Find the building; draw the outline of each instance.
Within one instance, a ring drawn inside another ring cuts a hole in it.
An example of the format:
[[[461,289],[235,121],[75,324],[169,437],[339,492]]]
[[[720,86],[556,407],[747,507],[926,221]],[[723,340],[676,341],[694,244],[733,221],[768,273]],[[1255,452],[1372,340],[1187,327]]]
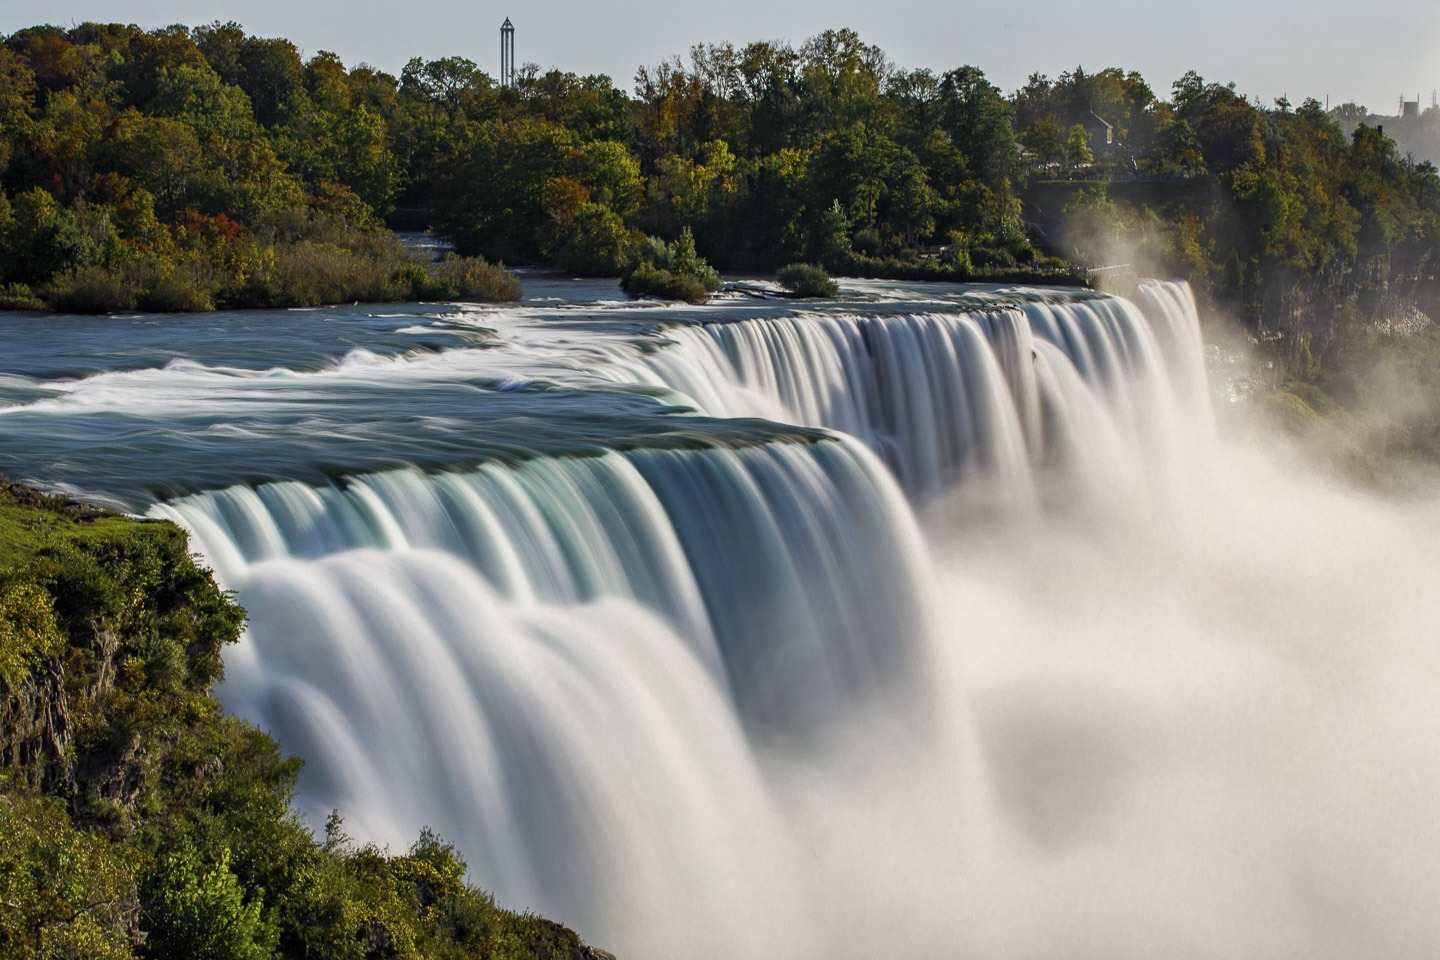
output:
[[[1115,144],[1114,127],[1094,113],[1090,112],[1080,119],[1080,124],[1085,130],[1089,138],[1092,150],[1098,154]]]

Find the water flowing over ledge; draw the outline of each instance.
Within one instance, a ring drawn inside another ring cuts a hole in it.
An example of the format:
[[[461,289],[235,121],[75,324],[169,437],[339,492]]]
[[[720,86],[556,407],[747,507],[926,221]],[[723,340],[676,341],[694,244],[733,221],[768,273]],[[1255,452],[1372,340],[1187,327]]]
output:
[[[1118,297],[1033,301],[1006,309],[896,315],[823,314],[705,323],[665,330],[674,347],[618,360],[600,374],[674,389],[698,410],[716,417],[754,417],[833,429],[860,439],[883,459],[906,490],[921,500],[943,495],[962,481],[985,482],[1015,510],[1033,509],[1038,469],[1058,461],[1069,482],[1109,483],[1103,464],[1124,455],[1141,474],[1154,462],[1173,465],[1179,454],[1166,448],[1207,434],[1210,417],[1195,304],[1186,285],[1149,281],[1141,285],[1142,309]]]
[[[2,415],[37,462],[75,465],[79,483],[131,504],[188,485],[149,509],[192,530],[196,547],[251,614],[245,641],[229,656],[222,698],[307,760],[300,797],[314,823],[337,807],[358,835],[396,843],[428,825],[455,842],[501,901],[539,910],[638,957],[673,955],[693,942],[724,944],[730,957],[787,955],[774,930],[812,931],[825,911],[823,891],[804,879],[809,850],[795,797],[849,769],[856,736],[892,738],[878,756],[926,756],[925,786],[962,803],[976,766],[968,706],[955,696],[933,596],[932,561],[915,512],[960,496],[981,513],[1025,520],[1065,502],[1115,502],[1173,482],[1204,441],[1210,422],[1193,300],[1184,285],[1148,283],[1137,305],[1109,297],[986,296],[974,302],[676,311],[548,308],[417,325],[430,346],[377,354],[347,350],[328,363],[248,369],[195,361],[20,384]],[[78,447],[99,451],[88,473]],[[736,913],[757,932],[748,944]]]

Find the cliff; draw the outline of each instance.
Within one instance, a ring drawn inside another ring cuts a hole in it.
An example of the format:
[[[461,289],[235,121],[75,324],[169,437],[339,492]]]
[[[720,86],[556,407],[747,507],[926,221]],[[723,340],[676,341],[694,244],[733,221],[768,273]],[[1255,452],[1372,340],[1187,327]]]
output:
[[[185,533],[169,523],[135,520],[14,485],[0,485],[0,902],[0,955],[18,960],[53,956],[246,958],[530,957],[584,960],[603,956],[559,924],[502,909],[467,881],[467,867],[451,847],[427,832],[403,855],[355,843],[345,836],[337,814],[321,840],[310,833],[289,805],[301,761],[284,755],[269,736],[224,712],[210,690],[222,671],[221,650],[240,636],[244,613],[190,557]]]

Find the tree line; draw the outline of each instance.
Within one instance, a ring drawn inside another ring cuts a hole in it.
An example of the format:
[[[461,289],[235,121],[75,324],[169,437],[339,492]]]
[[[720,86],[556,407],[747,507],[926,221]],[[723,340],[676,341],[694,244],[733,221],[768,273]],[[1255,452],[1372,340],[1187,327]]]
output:
[[[1314,365],[1331,339],[1358,325],[1395,322],[1418,310],[1433,316],[1440,306],[1436,253],[1440,243],[1440,177],[1434,164],[1402,154],[1382,126],[1344,121],[1349,107],[1327,112],[1314,98],[1295,106],[1282,98],[1268,108],[1246,98],[1229,85],[1210,83],[1192,72],[1174,83],[1169,101],[1156,100],[1137,75],[1108,71],[1088,75],[1078,69],[1054,81],[1034,76],[1016,97],[1023,138],[1038,141],[1035,130],[1060,128],[1084,110],[1112,118],[1121,147],[1096,156],[1093,166],[1102,176],[1091,182],[1071,181],[1045,198],[1053,211],[1062,204],[1068,252],[1091,260],[1134,259],[1139,270],[1185,276],[1205,300],[1244,321],[1252,332],[1281,338],[1290,370],[1302,373]],[[1033,183],[1030,195],[1038,201],[1051,184]]]
[[[1184,276],[1258,325],[1307,315],[1307,303],[1354,302],[1426,277],[1440,219],[1440,181],[1432,164],[1408,162],[1378,128],[1361,124],[1349,138],[1318,103],[1258,105],[1233,89],[1186,73],[1162,98],[1135,71],[1074,69],[1053,80],[1036,74],[1008,97],[972,65],[941,72],[900,68],[851,30],[827,30],[802,43],[707,44],[638,71],[628,93],[607,77],[525,67],[507,88],[466,58],[411,59],[397,77],[324,51],[306,59],[289,40],[251,36],[235,23],[157,29],[91,23],[19,30],[0,45],[0,301],[77,308],[116,297],[152,309],[449,295],[497,281],[472,260],[440,285],[384,229],[432,229],[465,256],[599,275],[634,273],[689,229],[698,256],[723,270],[761,272],[802,261],[847,274],[923,278],[1044,278],[1083,260],[1103,261],[1106,241],[1140,237],[1155,270]]]

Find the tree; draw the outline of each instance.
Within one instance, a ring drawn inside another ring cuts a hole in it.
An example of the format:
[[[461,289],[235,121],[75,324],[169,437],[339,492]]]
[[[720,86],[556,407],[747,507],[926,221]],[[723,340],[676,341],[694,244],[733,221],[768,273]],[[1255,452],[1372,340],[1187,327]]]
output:
[[[978,68],[967,66],[948,72],[943,76],[940,87],[942,114],[947,132],[955,145],[965,156],[970,169],[992,187],[1016,177],[1019,172],[1011,105]]]
[[[1093,164],[1094,158],[1089,142],[1089,135],[1084,127],[1077,123],[1070,128],[1065,143],[1065,151],[1066,161],[1071,170]]]
[[[881,48],[864,43],[852,29],[826,30],[806,41],[800,49],[800,80],[803,90],[801,102],[809,116],[810,136],[817,136],[867,120],[876,124],[879,96],[892,69]]]
[[[182,211],[207,206],[223,186],[223,175],[217,167],[208,163],[194,129],[187,124],[167,117],[145,116],[133,111],[119,119],[112,149],[114,169],[128,176],[153,195],[158,204],[158,213],[169,222],[175,222]]]
[[[9,163],[14,144],[32,136],[33,116],[33,104],[37,90],[34,74],[25,61],[6,47],[0,46],[0,175],[4,174]]]
[[[245,891],[231,868],[231,850],[223,849],[218,861],[206,866],[193,846],[187,842],[164,856],[149,884],[145,903],[150,920],[147,954],[157,957],[186,957],[195,960],[267,960],[275,954],[276,932],[262,917],[260,900],[245,901]]]
[[[622,217],[628,217],[639,209],[644,196],[639,161],[623,144],[610,140],[594,140],[580,145],[573,163],[574,175],[586,186],[595,201],[603,204]]]
[[[1061,163],[1066,155],[1066,146],[1065,131],[1055,113],[1047,113],[1037,119],[1020,135],[1020,141],[1032,155],[1038,166],[1048,169]]]
[[[545,251],[550,260],[561,269],[583,276],[618,276],[626,264],[634,244],[634,239],[620,216],[603,204],[582,203],[573,214],[557,221]]]
[[[884,203],[886,220],[902,226],[906,246],[914,246],[921,237],[928,236],[935,227],[935,212],[939,205],[937,197],[929,182],[924,169],[912,153],[902,148],[890,174]]]
[[[1263,118],[1259,111],[1240,98],[1229,98],[1216,100],[1201,111],[1195,122],[1195,133],[1207,167],[1213,172],[1226,173],[1246,164],[1264,162],[1266,153]]]
[[[553,178],[567,174],[576,147],[571,132],[539,120],[523,120],[481,123],[456,163],[447,165],[436,184],[433,212],[435,226],[464,254],[480,253],[490,259],[532,260],[540,255],[540,238],[550,220],[544,204],[546,188]]]

